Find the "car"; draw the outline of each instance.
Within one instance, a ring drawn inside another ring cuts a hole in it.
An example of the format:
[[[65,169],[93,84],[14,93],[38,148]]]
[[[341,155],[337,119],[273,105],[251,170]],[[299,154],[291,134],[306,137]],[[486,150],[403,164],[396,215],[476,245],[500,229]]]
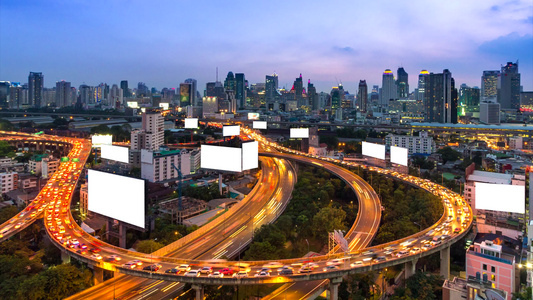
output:
[[[76,251],[76,253],[84,255],[88,253],[87,252],[85,249],[80,249]]]
[[[421,246],[423,247],[421,248],[428,249],[432,247],[431,243],[427,243]]]
[[[224,275],[232,275],[234,274],[234,270],[229,268],[224,268],[221,270],[219,271]]]
[[[351,268],[363,265],[363,261],[357,261],[355,262],[351,264],[350,263],[350,267],[353,267]]]
[[[119,256],[115,255],[111,255],[106,259],[110,262],[120,261],[122,259]]]
[[[76,239],[72,239],[71,238],[70,243],[74,245],[78,245],[79,243],[80,242]]]
[[[132,263],[134,263],[139,266],[143,265],[143,262],[139,260],[133,260]]]
[[[396,255],[397,257],[401,257],[406,255],[410,253],[409,252],[408,250],[403,250],[399,251]]]
[[[264,265],[263,266],[263,267],[270,268],[279,268],[283,266],[281,263],[277,262],[270,262]]]
[[[102,259],[102,256],[99,254],[95,253],[91,255],[92,260],[93,259],[100,260]]]
[[[255,277],[269,277],[270,275],[270,273],[265,271],[262,271],[260,272],[256,274],[255,273]]]
[[[415,247],[411,249],[410,252],[411,254],[415,254],[420,252],[420,248],[416,247]]]
[[[93,253],[99,253],[101,250],[98,248],[91,248],[89,251]]]
[[[343,259],[334,259],[325,263],[327,264],[325,265],[339,265],[343,263]]]
[[[224,274],[218,271],[216,271],[214,272],[209,274],[208,277],[213,278],[223,278],[224,276]]]
[[[199,277],[200,275],[200,270],[191,270],[187,272],[183,275],[185,276],[188,277]]]
[[[379,256],[375,258],[374,261],[374,262],[379,263],[377,262],[382,262],[387,260],[385,256]]]
[[[213,269],[214,268],[210,267],[206,266],[207,267],[203,267],[200,269],[200,273],[203,274],[208,274],[212,273]]]
[[[233,277],[240,278],[247,277],[248,275],[248,271],[246,270],[242,270],[238,271],[239,272],[233,274]]]
[[[322,270],[325,272],[339,269],[339,266],[335,265],[330,265],[326,267]]]
[[[312,272],[314,268],[311,267],[307,265],[303,265],[298,272],[301,273],[310,273]]]
[[[156,272],[157,271],[162,267],[160,264],[152,264],[150,265],[149,265],[143,268],[143,270],[148,271]]]
[[[137,264],[133,262],[129,262],[123,265],[126,268],[133,269],[137,267]],[[79,249],[78,251],[80,251]]]
[[[178,270],[181,272],[187,272],[191,270],[191,267],[187,264],[182,264],[178,266]]]
[[[20,228],[22,225],[22,223],[20,222],[18,223],[14,226],[16,230],[17,229]]]
[[[82,243],[79,243],[77,246],[78,248],[83,249],[87,249],[87,245]]]
[[[178,274],[180,271],[176,268],[170,268],[172,269],[167,269],[165,272],[165,273],[170,274]]]

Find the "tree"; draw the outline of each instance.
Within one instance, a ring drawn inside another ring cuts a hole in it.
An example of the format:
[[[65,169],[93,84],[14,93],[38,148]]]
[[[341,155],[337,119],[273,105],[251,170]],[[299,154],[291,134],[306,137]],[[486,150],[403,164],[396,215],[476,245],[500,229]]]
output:
[[[10,219],[14,216],[19,212],[18,208],[15,206],[7,206],[1,209],[0,210],[0,224],[2,224]]]
[[[335,208],[330,205],[321,209],[313,218],[313,222],[314,234],[318,239],[323,240],[327,240],[328,234],[329,232],[333,232],[335,230],[346,230],[346,227],[344,223],[346,217],[346,213],[343,209]]]
[[[418,299],[425,300],[442,299],[442,289],[443,279],[439,276],[434,275],[429,273],[421,272],[417,272],[409,278],[406,282],[406,289],[396,289],[394,295],[391,299],[395,300],[404,299]]]
[[[3,131],[12,131],[14,129],[14,125],[9,121],[5,119],[0,119],[0,130]]]
[[[458,160],[461,156],[462,155],[458,152],[452,149],[452,148],[448,146],[438,150],[437,153],[441,154],[444,163],[446,163],[448,161],[454,161]]]
[[[153,252],[163,247],[164,246],[163,244],[153,240],[142,240],[137,243],[136,248],[137,251],[142,253],[146,253],[148,254]]]
[[[253,242],[250,247],[250,248],[246,253],[244,257],[245,260],[261,260],[278,259],[277,254],[276,256],[277,249],[273,246],[267,241],[263,241],[265,242]]]
[[[533,299],[532,291],[532,287],[528,287],[526,288],[520,292],[516,292],[512,294],[512,300],[520,300]]]

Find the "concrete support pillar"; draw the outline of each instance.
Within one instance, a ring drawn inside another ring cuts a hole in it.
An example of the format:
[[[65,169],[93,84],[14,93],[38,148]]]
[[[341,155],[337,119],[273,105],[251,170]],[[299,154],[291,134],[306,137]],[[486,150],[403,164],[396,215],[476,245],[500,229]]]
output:
[[[104,269],[94,266],[93,265],[93,270],[94,284],[96,285],[100,283],[104,282]]]
[[[414,259],[414,260],[406,262],[405,265],[405,279],[407,279],[416,273],[416,264],[418,260],[419,259]]]
[[[196,300],[203,300],[204,298],[204,289],[202,285],[197,284],[193,284],[192,287],[195,291],[196,295]]]
[[[61,259],[63,264],[70,263],[70,256],[65,252],[61,251]]]
[[[109,242],[110,238],[109,240],[110,235],[109,232],[110,232],[113,226],[113,220],[108,218],[106,221],[106,230],[107,232],[106,237]]]
[[[124,248],[125,250],[126,246],[126,239],[127,227],[120,223],[119,226],[119,247]]]
[[[450,247],[448,246],[440,251],[440,274],[445,280],[449,279],[450,271]]]
[[[343,279],[342,277],[336,277],[338,278],[333,278],[329,279],[329,300],[337,300],[338,298],[338,292],[339,286]]]

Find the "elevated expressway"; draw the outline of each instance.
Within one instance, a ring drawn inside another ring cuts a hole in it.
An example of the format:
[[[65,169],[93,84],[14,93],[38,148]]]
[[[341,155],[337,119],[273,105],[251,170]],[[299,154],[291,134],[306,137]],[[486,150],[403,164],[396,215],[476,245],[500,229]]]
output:
[[[461,197],[449,190],[434,183],[411,176],[399,174],[388,170],[372,167],[360,166],[371,171],[378,172],[424,189],[440,197],[446,208],[442,217],[436,224],[414,235],[387,244],[371,247],[374,256],[384,257],[384,260],[376,261],[366,253],[361,253],[361,249],[352,251],[348,254],[334,254],[303,259],[286,259],[275,262],[269,261],[254,261],[246,262],[252,275],[266,264],[280,264],[285,265],[309,263],[310,261],[316,264],[317,269],[311,273],[291,275],[287,276],[214,278],[206,277],[187,277],[182,274],[170,274],[125,268],[121,265],[103,261],[74,252],[71,248],[66,247],[67,243],[57,237],[47,224],[47,231],[55,237],[54,242],[70,255],[99,268],[120,272],[125,274],[160,280],[186,282],[194,284],[198,291],[197,295],[201,295],[201,285],[232,285],[265,284],[330,279],[333,299],[337,288],[344,275],[368,271],[399,264],[406,264],[406,276],[412,275],[415,263],[419,257],[441,251],[441,271],[446,277],[449,272],[449,246],[464,236],[472,224],[470,218],[466,219],[463,214],[456,221],[455,210],[465,208],[467,216],[472,214],[470,207],[464,203]],[[229,266],[236,268],[242,267],[243,262],[215,262],[211,260],[196,260],[146,255],[121,249],[95,240],[83,232],[71,221],[73,233],[80,240],[99,245],[105,254],[118,253],[129,260],[135,258],[148,262],[159,262],[162,266],[161,270],[165,270],[182,263],[186,263],[196,266],[213,266],[219,268]],[[435,246],[399,257],[390,255],[401,246],[407,249],[422,245],[430,238],[428,231],[447,230],[442,228],[451,230],[458,228],[459,232],[455,234],[445,234]],[[321,271],[334,258],[344,258],[343,262],[338,269],[327,271]],[[81,151],[77,152],[81,157],[80,161],[85,161],[91,144],[85,141]],[[263,139],[256,137],[260,141],[273,147],[278,146]],[[70,210],[67,209],[66,216],[71,219]],[[70,201],[70,194],[64,199]],[[47,209],[44,217],[48,217]],[[460,224],[465,219],[465,225]],[[307,157],[312,160],[316,157]]]

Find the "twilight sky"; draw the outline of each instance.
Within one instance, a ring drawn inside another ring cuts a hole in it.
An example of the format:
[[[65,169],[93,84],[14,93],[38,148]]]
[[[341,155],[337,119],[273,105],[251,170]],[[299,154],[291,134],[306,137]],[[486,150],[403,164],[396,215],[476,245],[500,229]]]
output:
[[[437,73],[446,68],[450,70],[458,85],[480,86],[482,70],[497,70],[508,61],[518,61],[524,90],[533,90],[533,1],[458,0],[438,1],[419,0],[329,1],[272,1],[111,0],[40,0],[1,0],[0,7],[0,79],[25,83],[30,71],[43,72],[46,87],[53,87],[58,80],[67,80],[77,87],[82,83],[93,85],[105,82],[111,85],[126,79],[133,88],[141,80],[151,88],[176,87],[187,78],[196,78],[201,93],[207,81],[215,81],[215,67],[219,67],[219,78],[222,82],[228,71],[245,73],[250,83],[264,82],[266,74],[278,73],[280,86],[289,86],[301,72],[305,81],[310,78],[319,91],[329,91],[339,80],[350,93],[356,93],[359,80],[366,79],[369,85],[381,84],[381,74],[389,67],[394,73],[402,65],[409,74],[410,91],[416,87],[418,73],[423,69]]]

